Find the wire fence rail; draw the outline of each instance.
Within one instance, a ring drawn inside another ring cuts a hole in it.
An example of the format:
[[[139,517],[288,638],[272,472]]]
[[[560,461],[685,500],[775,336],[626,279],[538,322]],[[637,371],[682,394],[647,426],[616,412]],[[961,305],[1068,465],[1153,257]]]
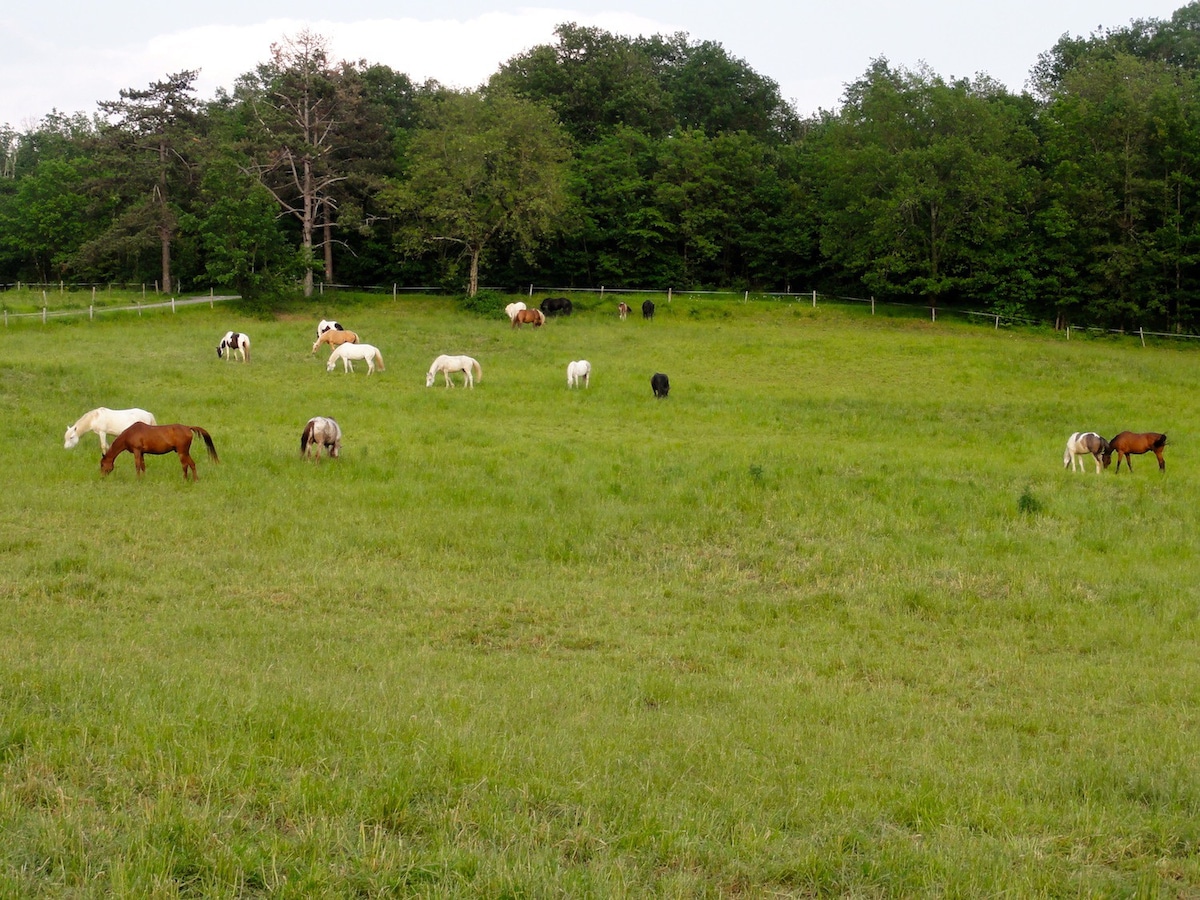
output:
[[[588,293],[601,297],[639,294],[666,295],[668,305],[677,297],[729,298],[745,302],[754,299],[809,303],[816,309],[820,303],[869,305],[873,316],[878,308],[911,310],[936,322],[939,315],[965,317],[968,321],[985,322],[997,329],[1003,326],[1049,327],[1050,323],[1029,317],[999,312],[961,309],[822,293],[814,290],[801,292],[765,292],[718,290],[687,290],[598,286],[594,287],[569,287],[539,286],[530,282],[525,293],[531,297],[536,293]],[[39,312],[16,313],[3,309],[3,325],[8,328],[10,320],[39,319],[43,324],[52,318],[87,315],[92,320],[97,313],[122,312],[140,312],[169,307],[173,312],[179,307],[218,303],[240,299],[239,295],[211,295],[206,297],[176,298],[155,302],[116,306],[90,304],[87,309],[51,309],[45,304]],[[1068,341],[1073,333],[1137,337],[1145,347],[1146,337],[1187,341],[1200,339],[1198,334],[1137,329],[1116,329],[1090,325],[1073,325],[1061,330]],[[433,286],[369,285],[321,284],[317,288],[322,297],[327,289],[392,295],[395,300],[402,294],[437,294],[447,292],[442,288]],[[15,287],[29,289],[42,288],[44,300],[48,288],[62,294],[90,289],[94,300],[97,287],[114,287],[89,283],[72,284],[57,282],[52,284],[0,284],[0,290]],[[508,291],[498,287],[485,287],[480,290]]]

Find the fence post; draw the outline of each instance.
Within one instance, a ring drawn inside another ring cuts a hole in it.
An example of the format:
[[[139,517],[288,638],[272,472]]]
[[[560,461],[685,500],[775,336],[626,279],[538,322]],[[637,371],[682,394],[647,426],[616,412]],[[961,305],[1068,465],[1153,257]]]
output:
[[[668,304],[671,304],[672,300],[672,293],[673,289],[672,288],[668,288]]]
[[[1070,325],[1066,325],[1066,337],[1069,342],[1070,339],[1070,335],[1071,329]]]
[[[529,290],[528,294],[531,298],[533,291],[533,286],[532,282],[529,286]]]
[[[999,323],[999,319],[1000,319],[999,315],[996,315],[995,320],[995,329],[998,330]]]
[[[605,289],[605,288],[602,284],[600,291],[600,296],[603,297]]]
[[[814,309],[817,305],[817,291],[813,289],[812,296],[812,303]]]
[[[743,303],[748,302],[748,290],[746,290],[744,296],[744,298]]]
[[[176,306],[175,297],[171,297],[171,304],[172,312],[175,313],[176,311]]]
[[[394,281],[393,286],[393,300],[394,302],[397,298],[397,285]]]
[[[1145,347],[1144,332],[1142,327],[1139,327],[1139,335],[1141,339],[1141,345],[1143,348]]]
[[[94,304],[89,306],[89,320],[92,321],[94,320]]]
[[[932,321],[936,323],[936,307],[934,306],[935,307],[931,307],[931,313]]]
[[[142,297],[144,300],[146,291],[146,287],[145,283],[142,283]]]
[[[872,294],[871,301],[871,313],[873,317],[875,314],[875,298]]]
[[[94,285],[93,285],[91,290],[92,298],[93,304],[94,302],[96,293],[96,289]]]
[[[45,305],[42,310],[42,323],[46,325],[47,317],[47,310]]]

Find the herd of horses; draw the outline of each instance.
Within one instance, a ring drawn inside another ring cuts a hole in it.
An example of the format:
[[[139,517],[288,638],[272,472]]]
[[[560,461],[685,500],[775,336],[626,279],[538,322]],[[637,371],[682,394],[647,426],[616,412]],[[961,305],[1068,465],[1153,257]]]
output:
[[[74,448],[84,433],[97,433],[102,453],[101,471],[105,476],[113,470],[116,458],[127,450],[134,458],[135,470],[139,478],[145,471],[144,456],[176,452],[186,480],[198,481],[195,463],[190,454],[191,444],[197,435],[204,441],[211,461],[220,462],[211,436],[203,427],[178,423],[159,426],[154,415],[141,408],[118,410],[99,407],[84,414],[65,430],[64,448]],[[1168,441],[1165,433],[1123,431],[1108,441],[1096,432],[1075,432],[1067,440],[1063,467],[1082,472],[1087,455],[1094,458],[1097,475],[1110,466],[1112,455],[1116,453],[1118,474],[1123,460],[1132,473],[1132,456],[1154,452],[1161,472],[1166,472],[1163,451]],[[365,361],[369,375],[384,368],[382,353],[334,320],[322,320],[317,325],[317,338],[312,347],[314,354],[322,345],[333,348],[326,367],[331,372],[340,359],[346,373],[353,371],[352,360]],[[301,436],[301,457],[319,459],[322,448],[330,458],[339,458],[343,431],[333,418],[318,416],[307,421]],[[451,375],[462,373],[467,388],[482,380],[482,367],[476,359],[466,355],[438,355],[426,374],[426,387],[432,386],[440,373],[447,388],[455,386]],[[568,298],[546,298],[539,309],[529,309],[520,301],[504,308],[515,329],[522,324],[544,325],[547,315],[569,315],[573,309]],[[229,330],[221,339],[216,350],[219,358],[249,360],[250,340],[246,334]],[[573,360],[567,366],[567,388],[589,387],[592,367],[588,360]],[[652,391],[656,399],[668,398],[670,387],[668,375],[656,372],[651,378]],[[643,318],[652,319],[656,306],[648,299],[642,305]],[[632,309],[623,301],[618,304],[618,316],[624,320]],[[108,437],[115,438],[110,447]]]

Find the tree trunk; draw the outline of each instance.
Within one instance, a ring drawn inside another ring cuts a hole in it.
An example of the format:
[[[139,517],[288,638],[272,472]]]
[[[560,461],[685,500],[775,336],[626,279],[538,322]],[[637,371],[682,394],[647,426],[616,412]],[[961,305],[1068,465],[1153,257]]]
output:
[[[477,295],[478,287],[479,261],[481,253],[480,249],[476,247],[472,247],[470,251],[470,266],[468,290],[468,296],[473,297]]]
[[[303,163],[303,177],[302,192],[303,196],[302,229],[302,247],[305,265],[303,285],[303,294],[307,299],[313,295],[313,271],[312,267],[314,222],[315,215],[314,200],[312,185],[313,181],[311,160],[306,157]]]
[[[329,207],[326,202],[323,206],[323,233],[324,255],[324,275],[325,283],[330,285],[334,283],[332,228],[329,215]]]

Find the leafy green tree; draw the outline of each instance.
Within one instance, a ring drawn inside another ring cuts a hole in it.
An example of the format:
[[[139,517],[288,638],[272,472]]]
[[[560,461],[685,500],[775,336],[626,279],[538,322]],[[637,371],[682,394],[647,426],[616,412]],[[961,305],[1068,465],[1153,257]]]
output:
[[[30,272],[43,282],[61,278],[68,269],[71,256],[87,235],[86,198],[80,164],[74,160],[50,158],[41,162],[34,171],[18,180],[15,190],[0,199],[0,245],[7,256],[16,261],[20,271]]]
[[[499,241],[507,241],[529,253],[555,228],[566,205],[566,169],[570,146],[552,112],[537,104],[507,95],[475,93],[449,94],[430,109],[428,126],[415,133],[407,147],[406,176],[389,191],[387,201],[397,216],[402,217],[401,245],[411,252],[421,252],[436,244],[458,247],[468,264],[467,293],[473,297],[478,290],[480,266],[485,253]]]
[[[860,276],[866,288],[882,294],[923,296],[932,304],[991,295],[1002,275],[994,265],[994,253],[1024,235],[1024,215],[1035,180],[1031,164],[1036,157],[1036,142],[1018,107],[993,83],[947,82],[925,70],[915,72],[895,71],[882,59],[848,90],[846,105],[826,130],[819,177],[822,184],[822,249],[832,262]]]
[[[206,169],[201,186],[201,214],[184,217],[183,225],[199,236],[205,260],[206,275],[212,283],[236,289],[250,309],[261,311],[269,308],[273,301],[283,294],[298,275],[303,261],[278,227],[276,199],[258,180],[246,173],[243,161],[227,155],[213,161]]]

